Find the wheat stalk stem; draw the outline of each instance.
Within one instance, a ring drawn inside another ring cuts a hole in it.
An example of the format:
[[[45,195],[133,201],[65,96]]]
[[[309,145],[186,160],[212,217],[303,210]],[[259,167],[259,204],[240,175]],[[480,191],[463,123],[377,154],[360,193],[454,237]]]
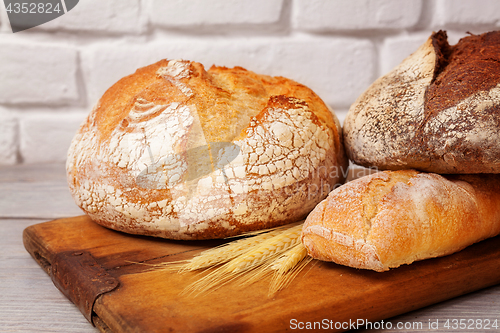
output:
[[[172,270],[183,272],[215,268],[185,288],[182,294],[197,294],[215,290],[237,279],[241,287],[248,285],[268,275],[272,275],[270,294],[273,294],[288,285],[293,279],[312,259],[307,255],[307,251],[300,241],[303,221],[287,225],[263,232],[251,237],[243,238],[202,252],[198,255],[188,260],[163,264],[161,269]]]

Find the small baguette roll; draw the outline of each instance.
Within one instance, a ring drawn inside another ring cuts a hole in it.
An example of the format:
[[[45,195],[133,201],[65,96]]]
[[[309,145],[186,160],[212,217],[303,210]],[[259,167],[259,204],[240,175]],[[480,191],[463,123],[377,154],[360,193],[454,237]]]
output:
[[[356,268],[384,271],[419,260],[452,254],[472,244],[500,233],[500,175],[489,174],[475,175],[449,175],[445,176],[429,173],[422,173],[412,170],[386,171],[359,178],[336,189],[311,212],[304,224],[302,234],[302,242],[307,249],[310,257]]]

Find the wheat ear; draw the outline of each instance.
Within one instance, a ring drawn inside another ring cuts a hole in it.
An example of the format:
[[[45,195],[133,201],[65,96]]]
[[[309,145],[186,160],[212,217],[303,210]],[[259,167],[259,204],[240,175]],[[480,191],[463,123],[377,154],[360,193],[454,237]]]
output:
[[[269,294],[272,295],[286,287],[297,275],[312,259],[307,253],[307,250],[301,242],[279,257],[275,262],[271,264],[270,269],[274,271],[271,282]]]
[[[248,249],[256,246],[267,240],[280,234],[283,229],[279,228],[254,236],[237,240],[202,252],[188,261],[182,268],[182,271],[191,271],[211,267],[225,263],[243,254],[248,251]]]
[[[235,257],[205,276],[200,279],[186,288],[185,292],[193,293],[194,292],[205,292],[209,290],[214,290],[227,283],[240,277],[251,276],[250,272],[260,266],[265,267],[267,263],[271,262],[287,250],[300,243],[300,236],[302,228],[302,223],[295,223],[287,229],[281,230],[276,234],[258,243],[255,246],[247,248],[247,251]]]
[[[273,259],[300,242],[300,236],[302,228],[302,224],[298,224],[282,232],[277,235],[266,240],[254,248],[245,253],[241,256],[235,258],[227,263],[226,268],[228,272],[236,273],[251,269],[262,264],[271,259]]]
[[[197,255],[190,259],[185,260],[161,263],[162,264],[155,264],[153,269],[158,269],[166,271],[171,271],[180,272],[180,273],[214,267],[227,262],[236,257],[241,255],[253,247],[261,243],[265,240],[278,235],[285,229],[290,227],[287,225],[270,229],[251,232],[239,236],[244,237],[209,249],[201,252]]]

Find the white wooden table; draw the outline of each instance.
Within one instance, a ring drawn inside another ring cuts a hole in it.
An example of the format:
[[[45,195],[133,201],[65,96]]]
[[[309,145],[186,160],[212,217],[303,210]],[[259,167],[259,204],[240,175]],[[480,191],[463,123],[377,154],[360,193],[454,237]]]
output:
[[[0,167],[0,332],[94,332],[98,331],[80,314],[78,309],[55,288],[51,280],[26,251],[22,243],[22,231],[28,226],[58,218],[82,215],[81,211],[73,202],[66,185],[64,165],[21,165],[17,166]],[[487,319],[491,321],[496,320],[500,326],[500,284],[486,289],[387,320],[375,327],[381,329],[363,330],[373,332],[500,332],[500,328],[481,329],[470,325],[474,319],[474,325],[485,324]],[[439,329],[430,329],[429,324],[439,320]],[[460,320],[467,326],[460,330]],[[449,329],[443,326],[448,319]],[[456,319],[457,329],[452,329]],[[393,329],[386,329],[390,324]],[[398,325],[403,328],[397,330]]]

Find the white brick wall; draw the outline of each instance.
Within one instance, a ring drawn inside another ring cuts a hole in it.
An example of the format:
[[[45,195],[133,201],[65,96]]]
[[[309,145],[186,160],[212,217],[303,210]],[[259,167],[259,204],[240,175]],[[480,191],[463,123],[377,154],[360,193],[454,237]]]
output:
[[[496,0],[457,1],[453,0],[444,0],[437,2],[435,20],[436,24],[459,28],[470,26],[483,26],[487,28],[496,28],[500,27],[500,2]]]
[[[77,53],[76,49],[63,46],[57,46],[45,43],[2,42],[0,39],[0,104],[29,104],[33,103],[52,104],[70,103],[79,100],[78,88],[76,82],[77,62]]]
[[[17,153],[18,147],[17,138],[18,126],[17,121],[14,115],[0,108],[0,165],[13,164],[17,162]]]
[[[36,110],[20,115],[19,133],[20,141],[19,145],[20,153],[25,163],[41,163],[57,161],[61,161],[66,154],[69,148],[70,142],[86,115],[80,112],[65,112],[61,110],[57,112],[44,112],[41,110]]]
[[[404,1],[396,0],[338,0],[334,1],[316,0],[295,0],[294,5],[293,18],[294,28],[312,31],[358,30],[403,29],[411,28],[417,24],[421,14],[422,0],[408,0]]]
[[[479,33],[500,28],[500,1],[490,0],[256,0],[83,0],[72,10],[63,16],[36,28],[12,34],[2,1],[0,5],[0,164],[64,162],[70,140],[85,116],[105,90],[120,78],[162,58],[182,58],[202,62],[207,68],[213,64],[230,67],[241,66],[259,73],[289,77],[312,88],[331,106],[342,121],[350,105],[371,82],[394,67],[426,40],[433,30],[446,29],[453,44],[467,32]]]
[[[135,35],[145,33],[147,20],[147,16],[141,14],[141,0],[116,0],[112,1],[106,0],[84,0],[79,2],[77,6],[68,13],[71,15],[65,15],[38,27],[38,29],[54,31],[83,32],[87,33]],[[84,37],[80,35],[76,38]]]
[[[188,1],[182,0],[150,0],[147,9],[150,14],[150,21],[155,25],[175,28],[210,25],[274,24],[279,21],[281,14],[284,0],[234,0],[230,1],[224,0],[192,0]]]

